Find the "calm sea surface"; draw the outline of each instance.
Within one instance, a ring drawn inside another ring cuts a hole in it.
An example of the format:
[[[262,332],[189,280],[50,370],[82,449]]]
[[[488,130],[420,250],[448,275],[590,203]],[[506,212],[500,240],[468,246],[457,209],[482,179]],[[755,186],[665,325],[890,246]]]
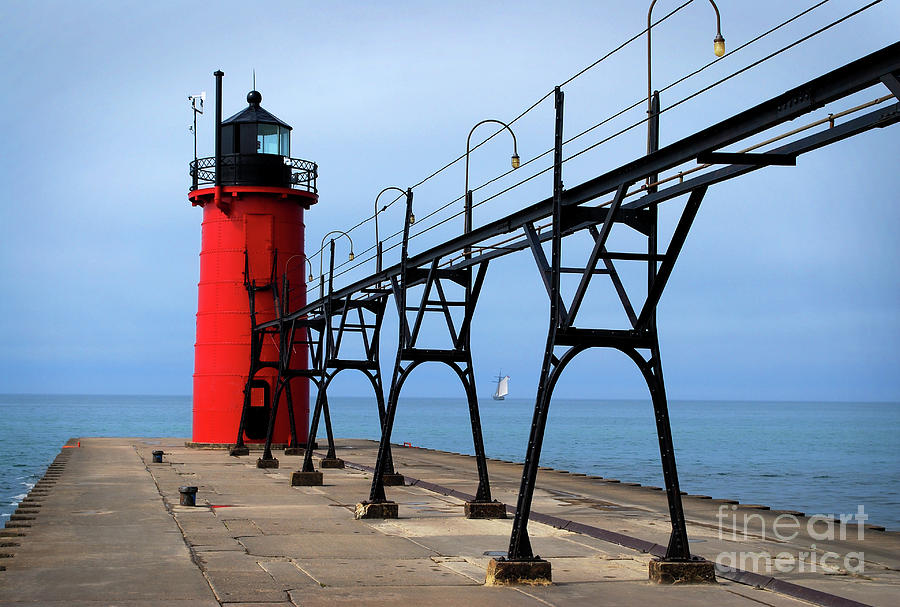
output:
[[[831,403],[674,401],[670,406],[682,490],[690,492],[820,514],[854,513],[861,504],[873,523],[900,530],[900,403]],[[69,438],[85,436],[191,436],[191,399],[187,396],[148,396],[0,395],[0,513],[5,519]],[[652,409],[648,401],[556,400],[552,403],[541,463],[555,468],[663,486]],[[472,454],[467,406],[463,400],[412,398],[400,400],[392,441]],[[480,405],[487,453],[491,457],[520,461],[524,459],[533,408],[531,400],[513,399],[497,402],[485,399]],[[336,437],[379,438],[375,404],[371,399],[331,397],[330,402]]]

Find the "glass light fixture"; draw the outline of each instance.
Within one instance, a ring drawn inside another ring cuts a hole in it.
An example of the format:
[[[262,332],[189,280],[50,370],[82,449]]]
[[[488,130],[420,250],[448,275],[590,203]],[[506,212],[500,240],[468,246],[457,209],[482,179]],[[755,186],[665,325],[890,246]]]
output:
[[[351,251],[349,254],[349,261],[353,261],[354,259],[354,253]]]
[[[308,282],[313,282],[314,278],[312,273],[311,272],[308,276]]]
[[[415,215],[412,213],[410,213],[409,220],[410,225],[414,224],[415,222]]]
[[[723,36],[719,32],[714,40],[714,54],[718,57],[723,57],[726,51],[725,46],[725,40]]]
[[[520,166],[520,159],[518,155],[516,154],[511,157],[511,164],[513,169],[518,169]]]

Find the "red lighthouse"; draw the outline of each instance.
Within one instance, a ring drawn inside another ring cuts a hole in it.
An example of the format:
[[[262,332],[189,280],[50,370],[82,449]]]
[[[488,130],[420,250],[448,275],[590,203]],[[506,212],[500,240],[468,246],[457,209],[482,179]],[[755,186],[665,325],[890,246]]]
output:
[[[193,183],[188,199],[203,210],[193,396],[193,443],[226,444],[235,442],[242,412],[250,361],[251,328],[250,303],[245,277],[259,285],[281,280],[285,273],[292,288],[292,307],[304,306],[306,294],[303,213],[319,200],[315,189],[317,168],[313,162],[290,158],[290,126],[261,107],[262,94],[252,90],[247,96],[248,107],[224,121],[221,117],[221,71],[216,71],[216,157],[197,159],[190,165]],[[270,407],[269,395],[274,393],[276,369],[264,369],[256,374],[251,391],[251,408],[245,422],[244,439],[250,443],[264,440]],[[299,441],[305,442],[308,414],[308,384],[305,378],[292,379],[291,390]],[[257,323],[275,318],[273,297],[265,291],[254,293]],[[288,407],[281,406],[278,413],[272,442],[287,443],[289,439]],[[278,360],[274,339],[263,345],[262,360]],[[297,352],[297,359],[306,360],[307,352]]]

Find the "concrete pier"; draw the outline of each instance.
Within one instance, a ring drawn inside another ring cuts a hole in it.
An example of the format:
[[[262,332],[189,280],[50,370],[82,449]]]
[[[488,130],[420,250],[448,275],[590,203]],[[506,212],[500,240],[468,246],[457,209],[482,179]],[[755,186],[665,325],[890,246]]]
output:
[[[257,453],[231,458],[226,451],[187,448],[183,439],[82,439],[70,442],[1,532],[0,601],[1,605],[92,606],[328,605],[630,605],[649,603],[680,605],[895,605],[900,595],[900,534],[840,523],[702,496],[684,496],[692,552],[738,569],[719,569],[716,584],[667,586],[648,582],[649,561],[662,554],[669,535],[665,495],[658,489],[547,469],[540,471],[529,530],[535,551],[552,564],[552,585],[484,586],[489,560],[505,555],[512,519],[466,519],[463,510],[477,484],[474,457],[400,446],[393,448],[395,468],[406,477],[407,485],[386,488],[388,499],[397,502],[399,518],[354,520],[354,507],[368,496],[377,443],[360,440],[339,440],[338,453],[346,468],[325,469],[322,486],[291,486],[291,474],[301,467],[301,457],[278,454],[280,469],[257,469]],[[489,460],[493,496],[513,513],[521,471],[519,464]],[[196,507],[180,506],[179,487],[197,486]],[[153,450],[164,450],[163,463],[153,463]]]

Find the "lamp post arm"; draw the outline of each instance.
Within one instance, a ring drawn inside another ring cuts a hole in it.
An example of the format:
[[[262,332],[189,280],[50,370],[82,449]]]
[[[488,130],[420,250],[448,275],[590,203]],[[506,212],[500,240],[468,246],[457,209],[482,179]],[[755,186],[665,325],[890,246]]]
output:
[[[376,246],[376,271],[380,272],[382,268],[382,250],[378,227],[378,216],[379,212],[378,203],[381,195],[388,191],[393,190],[401,193],[401,195],[405,195],[406,193],[398,187],[390,186],[383,189],[376,197],[374,205],[375,242]],[[384,207],[385,210],[392,202]]]
[[[517,147],[516,138],[514,133],[508,124],[499,120],[493,119],[485,119],[473,126],[467,138],[467,152],[470,151],[471,136],[477,128],[483,124],[490,123],[494,123],[502,125],[512,136],[514,148],[514,153],[517,153]]]
[[[289,264],[294,258],[303,257],[304,257],[304,253],[299,253],[301,254],[296,254],[289,257],[286,261],[284,265],[284,275],[287,275],[288,268]]]
[[[380,212],[378,208],[378,201],[381,195],[388,191],[393,190],[400,192],[401,196],[406,194],[406,192],[398,187],[390,186],[383,189],[376,197],[374,205],[374,218],[375,226],[376,246],[379,241],[378,220],[378,213]]]
[[[647,21],[647,58],[648,92],[647,96],[648,100],[648,113],[651,109],[650,106],[652,95],[651,66],[651,31],[652,25],[651,18],[652,12],[657,0],[652,0],[648,10]],[[714,0],[709,0],[714,10],[716,16],[717,38],[721,38],[721,19],[719,10]]]
[[[468,135],[467,139],[465,179],[465,193],[469,190],[468,184],[469,162],[469,158],[471,150],[471,138],[475,130],[480,126],[487,123],[494,123],[502,125],[512,136],[514,151],[514,156],[518,156],[517,151],[517,145],[516,136],[508,124],[496,119],[485,119],[473,126]]]
[[[323,237],[320,248],[315,255],[319,255],[320,261],[320,281],[324,286],[323,279],[324,274],[323,271],[323,256],[321,254],[325,247],[325,242],[331,235],[338,234],[337,239],[344,235],[350,243],[350,254],[352,260],[353,252],[353,245],[352,238],[346,232],[339,230],[332,230]]]

